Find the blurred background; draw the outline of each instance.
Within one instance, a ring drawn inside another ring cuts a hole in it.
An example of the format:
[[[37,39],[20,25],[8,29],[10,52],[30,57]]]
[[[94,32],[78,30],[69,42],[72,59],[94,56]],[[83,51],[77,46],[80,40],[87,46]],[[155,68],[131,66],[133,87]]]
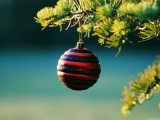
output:
[[[74,48],[78,39],[78,34],[75,27],[65,31],[65,25],[60,33],[58,26],[57,28],[46,28],[43,32],[41,26],[35,22],[34,18],[39,10],[47,6],[54,6],[57,1],[55,0],[35,0],[31,1],[25,0],[0,0],[0,120],[136,120],[160,120],[160,111],[158,108],[158,102],[160,102],[160,96],[156,95],[150,100],[146,102],[141,106],[136,107],[128,117],[121,116],[120,110],[123,104],[120,100],[123,98],[122,93],[124,88],[133,77],[153,63],[160,51],[159,45],[160,43],[158,40],[153,40],[146,42],[130,44],[126,43],[123,47],[121,52],[116,58],[115,55],[118,49],[114,48],[108,49],[98,44],[96,37],[84,38],[85,47],[92,51],[96,54],[100,61],[102,71],[99,80],[94,86],[87,90],[83,91],[74,91],[69,89],[62,85],[57,76],[56,68],[58,60],[63,53],[70,48]],[[131,39],[137,39],[131,36],[130,36]]]

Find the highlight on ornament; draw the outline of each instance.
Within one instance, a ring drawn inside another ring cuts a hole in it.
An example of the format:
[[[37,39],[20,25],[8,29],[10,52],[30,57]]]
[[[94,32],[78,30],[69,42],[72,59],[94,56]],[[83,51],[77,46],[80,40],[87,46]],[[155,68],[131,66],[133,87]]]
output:
[[[68,50],[61,56],[58,62],[57,69],[57,73],[59,78],[63,85],[64,85],[73,90],[85,90],[93,86],[97,81],[99,77],[101,70],[100,66],[99,61],[95,54],[90,51],[86,48],[83,47],[83,42],[78,42],[76,47]]]

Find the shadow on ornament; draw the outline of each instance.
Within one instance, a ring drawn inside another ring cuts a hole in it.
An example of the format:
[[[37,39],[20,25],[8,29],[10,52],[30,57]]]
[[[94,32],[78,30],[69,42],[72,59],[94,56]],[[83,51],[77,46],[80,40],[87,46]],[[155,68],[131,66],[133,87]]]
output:
[[[99,61],[95,54],[90,51],[86,48],[84,48],[84,43],[82,42],[77,42],[77,46],[74,48],[72,48],[65,52],[60,58],[58,62],[57,68],[57,72],[58,76],[62,83],[64,85],[73,90],[78,90],[76,91],[85,90],[93,86],[97,81],[99,77],[101,70],[100,66]]]

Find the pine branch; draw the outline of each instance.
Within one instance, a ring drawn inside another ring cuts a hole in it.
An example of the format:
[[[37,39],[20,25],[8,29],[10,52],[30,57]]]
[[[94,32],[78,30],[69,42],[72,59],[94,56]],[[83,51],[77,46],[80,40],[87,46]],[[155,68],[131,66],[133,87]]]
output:
[[[152,66],[148,66],[148,68],[142,73],[138,74],[138,77],[132,80],[129,84],[129,89],[125,87],[125,89],[123,93],[124,97],[122,100],[123,101],[125,105],[122,108],[122,114],[126,115],[132,109],[137,105],[141,104],[146,100],[150,99],[154,94],[159,93],[160,93],[160,56],[158,56],[158,59],[154,62]]]
[[[142,38],[142,41],[138,41],[140,42],[149,40],[154,38],[158,38],[160,33],[160,19],[159,21],[160,18],[158,18],[152,21],[149,21],[141,24],[138,28],[139,32],[139,37]]]
[[[141,38],[143,42],[144,41],[150,40],[154,38],[158,38],[159,37],[160,29],[160,20],[159,22],[160,14],[160,1],[158,0],[59,0],[56,5],[55,7],[46,7],[42,9],[37,13],[37,17],[35,17],[35,20],[39,23],[40,23],[44,30],[47,26],[52,27],[60,26],[60,30],[62,30],[62,25],[66,23],[68,23],[68,27],[65,29],[68,30],[70,26],[71,27],[76,26],[80,19],[82,20],[83,24],[82,28],[77,27],[77,32],[86,33],[85,36],[91,37],[90,36],[91,31],[95,31],[94,32],[93,36],[97,35],[99,38],[98,42],[102,45],[104,45],[108,47],[108,48],[113,47],[117,47],[118,49],[117,55],[121,50],[122,46],[125,42],[125,41],[129,41],[127,37],[129,33],[135,31],[139,32],[139,38]],[[111,20],[112,22],[109,21]]]

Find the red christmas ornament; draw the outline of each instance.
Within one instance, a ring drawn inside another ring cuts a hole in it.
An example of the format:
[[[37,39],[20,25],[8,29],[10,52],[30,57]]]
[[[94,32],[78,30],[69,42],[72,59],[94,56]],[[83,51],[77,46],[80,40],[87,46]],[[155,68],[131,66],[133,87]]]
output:
[[[98,78],[101,71],[99,61],[95,54],[83,47],[83,42],[78,42],[77,45],[77,47],[73,48],[70,49],[63,54],[60,58],[58,62],[57,68],[57,72],[58,76],[62,83],[64,85],[73,90],[85,90],[92,86],[96,83]]]

